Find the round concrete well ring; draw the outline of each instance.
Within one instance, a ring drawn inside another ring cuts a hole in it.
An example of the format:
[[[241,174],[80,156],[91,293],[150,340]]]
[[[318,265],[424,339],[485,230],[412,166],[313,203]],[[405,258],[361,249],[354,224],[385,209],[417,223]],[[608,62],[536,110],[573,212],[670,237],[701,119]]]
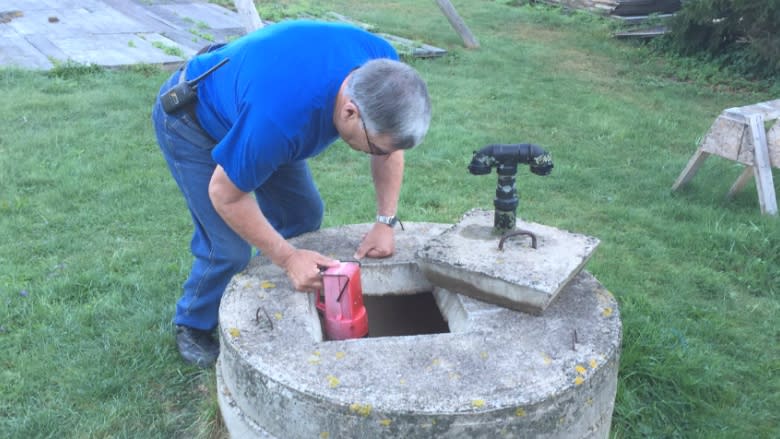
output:
[[[439,309],[449,325],[448,333],[324,342],[312,295],[293,291],[283,271],[262,257],[254,258],[246,270],[233,278],[224,296],[220,310],[220,358],[217,365],[218,402],[231,437],[304,438],[396,438],[608,437],[617,385],[621,324],[616,299],[590,274],[582,271],[539,317],[492,305],[431,286],[415,262],[415,252],[424,242],[448,228],[446,224],[408,223],[405,230],[396,232],[396,254],[389,259],[363,261],[361,273],[364,296],[432,292]],[[349,259],[370,225],[362,224],[323,229],[291,240],[297,247],[312,249],[335,258]]]

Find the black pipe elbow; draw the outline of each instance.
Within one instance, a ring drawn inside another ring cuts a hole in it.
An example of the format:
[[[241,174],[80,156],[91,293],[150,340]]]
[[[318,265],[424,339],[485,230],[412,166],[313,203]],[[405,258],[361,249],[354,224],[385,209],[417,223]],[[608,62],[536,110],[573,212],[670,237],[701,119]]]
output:
[[[471,162],[468,167],[470,173],[474,175],[482,175],[490,173],[494,165],[498,168],[498,173],[502,175],[514,175],[516,172],[516,167],[518,163],[529,164],[531,172],[538,175],[548,175],[554,167],[550,153],[537,145],[531,144],[492,144],[484,147],[478,151],[475,151]]]

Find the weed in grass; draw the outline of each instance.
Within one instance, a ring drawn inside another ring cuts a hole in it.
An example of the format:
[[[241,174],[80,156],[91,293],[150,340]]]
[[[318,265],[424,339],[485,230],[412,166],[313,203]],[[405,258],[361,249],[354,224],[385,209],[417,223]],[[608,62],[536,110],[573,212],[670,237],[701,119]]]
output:
[[[173,46],[167,45],[158,41],[154,41],[156,42],[152,42],[152,46],[159,49],[168,55],[184,58],[184,54],[180,47]]]
[[[74,79],[82,76],[100,74],[103,70],[103,68],[94,64],[83,64],[70,60],[63,62],[55,60],[52,60],[53,68],[49,70],[47,74],[51,77],[66,79]]]
[[[161,66],[154,64],[134,64],[127,68],[129,71],[137,73],[147,77],[151,76],[158,75],[162,72]]]
[[[276,1],[272,2],[266,1],[256,1],[258,13],[263,20],[275,22],[287,19],[304,18],[314,18],[323,16],[327,10],[317,2],[306,0],[288,1]]]

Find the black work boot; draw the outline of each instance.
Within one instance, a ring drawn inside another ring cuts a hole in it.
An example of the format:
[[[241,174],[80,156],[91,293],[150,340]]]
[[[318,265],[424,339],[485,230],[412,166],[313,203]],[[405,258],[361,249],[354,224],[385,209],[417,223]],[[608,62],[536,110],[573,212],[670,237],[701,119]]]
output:
[[[203,368],[211,367],[216,361],[219,353],[219,342],[211,335],[211,331],[200,330],[181,325],[176,325],[176,343],[181,356],[185,362]]]

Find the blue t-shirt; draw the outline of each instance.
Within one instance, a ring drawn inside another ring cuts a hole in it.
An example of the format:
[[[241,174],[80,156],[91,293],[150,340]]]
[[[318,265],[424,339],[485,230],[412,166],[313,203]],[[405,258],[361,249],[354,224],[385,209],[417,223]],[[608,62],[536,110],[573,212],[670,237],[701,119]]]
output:
[[[340,86],[350,72],[371,59],[386,58],[397,60],[399,56],[388,42],[377,36],[353,26],[309,21],[290,21],[267,26],[230,43],[215,51],[195,57],[187,66],[187,80],[193,79],[226,57],[229,61],[203,80],[198,87],[197,114],[203,128],[218,142],[212,152],[213,159],[222,166],[233,183],[243,191],[248,192],[260,187],[279,166],[317,155],[337,139],[338,133],[333,123],[334,104]]]

